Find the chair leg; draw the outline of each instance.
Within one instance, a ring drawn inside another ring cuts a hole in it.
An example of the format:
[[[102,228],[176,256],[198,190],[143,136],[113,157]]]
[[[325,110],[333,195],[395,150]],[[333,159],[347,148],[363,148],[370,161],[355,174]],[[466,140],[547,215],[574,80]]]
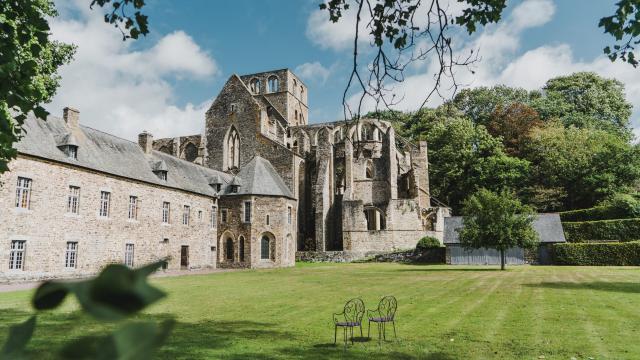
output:
[[[392,322],[394,333],[394,337],[397,339],[396,329],[395,324],[395,320],[392,321]]]
[[[363,333],[362,324],[360,324],[360,325],[361,339],[363,337]]]
[[[337,342],[337,326],[334,326],[334,346]]]
[[[368,321],[368,334],[367,338],[370,338],[370,327],[371,323],[372,322]]]
[[[349,328],[351,329],[351,340],[353,346],[354,343],[354,327]]]

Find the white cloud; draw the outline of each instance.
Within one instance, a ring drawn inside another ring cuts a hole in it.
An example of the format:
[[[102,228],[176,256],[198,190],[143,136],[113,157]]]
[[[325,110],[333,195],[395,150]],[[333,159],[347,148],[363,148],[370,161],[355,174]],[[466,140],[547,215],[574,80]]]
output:
[[[328,11],[315,9],[310,15],[307,21],[306,36],[316,45],[323,49],[331,49],[337,51],[341,51],[352,47],[354,42],[357,8],[353,7],[342,13],[343,17],[338,22],[334,23],[330,21]],[[368,14],[363,9],[360,27],[360,35],[365,29],[365,24],[369,19]],[[359,36],[360,42],[365,42],[366,36]]]
[[[296,67],[294,71],[296,74],[306,81],[315,82],[325,83],[328,78],[332,72],[332,67],[328,68],[324,67],[321,63],[317,62],[307,62]]]
[[[171,78],[206,79],[216,76],[219,72],[218,66],[213,58],[199,47],[189,35],[182,31],[176,31],[162,37],[152,46],[143,50],[133,50],[134,40],[123,41],[118,31],[103,22],[102,13],[98,10],[89,11],[86,2],[80,1],[74,3],[66,2],[59,5],[62,9],[60,17],[51,20],[52,37],[57,40],[75,44],[79,47],[73,61],[61,69],[62,81],[53,102],[46,107],[53,114],[61,114],[63,106],[73,106],[81,111],[81,123],[132,140],[143,130],[148,130],[158,137],[177,136],[201,132],[204,124],[204,114],[209,103],[195,104],[188,103],[183,107],[176,106]],[[140,42],[151,40],[141,38]]]

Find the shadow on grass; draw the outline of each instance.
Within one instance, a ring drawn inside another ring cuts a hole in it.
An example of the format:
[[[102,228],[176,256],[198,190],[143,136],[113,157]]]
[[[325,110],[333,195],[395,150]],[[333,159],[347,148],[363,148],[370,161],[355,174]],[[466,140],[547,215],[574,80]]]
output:
[[[403,265],[414,266],[411,268],[400,268],[395,271],[414,271],[437,272],[496,272],[503,271],[498,267],[492,267],[495,265],[487,265],[487,267],[474,267],[472,268],[453,265],[448,265],[444,268],[442,264],[437,265],[431,264],[424,264],[407,263]],[[510,269],[508,266],[505,271]]]
[[[544,288],[566,290],[594,290],[610,292],[633,293],[640,293],[640,283],[624,282],[581,282],[577,283],[571,282],[541,282],[543,283],[531,284],[526,284],[526,286],[540,288]]]
[[[362,344],[372,340],[361,337],[355,338],[356,345],[349,343],[345,349],[343,342],[309,344],[304,334],[283,330],[281,324],[274,324],[244,320],[232,321],[221,321],[205,320],[200,322],[190,323],[178,321],[168,340],[155,354],[155,358],[166,359],[208,359],[215,358],[236,360],[243,359],[258,359],[265,360],[289,358],[318,360],[323,359],[344,359],[368,360],[372,358],[382,358],[408,360],[426,359],[431,360],[450,360],[454,358],[444,353],[430,353],[416,354],[410,349],[394,349],[399,343],[385,341],[384,346]],[[88,336],[103,336],[119,325],[100,323],[77,311],[72,313],[47,312],[39,313],[34,337],[27,346],[29,359],[57,359],[57,355],[64,345],[78,338]],[[0,344],[6,338],[9,326],[26,320],[33,313],[11,309],[1,309],[0,314]],[[167,314],[156,314],[137,317],[131,320],[148,321],[161,321],[172,317]]]

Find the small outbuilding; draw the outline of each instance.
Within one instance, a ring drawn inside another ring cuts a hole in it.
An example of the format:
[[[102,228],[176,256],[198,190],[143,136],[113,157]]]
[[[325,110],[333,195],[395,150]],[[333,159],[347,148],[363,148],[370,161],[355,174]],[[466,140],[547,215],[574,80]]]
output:
[[[538,214],[536,219],[533,223],[534,230],[538,233],[540,243],[536,250],[528,251],[518,247],[509,249],[505,254],[506,260],[506,264],[511,265],[527,264],[527,263],[544,265],[552,263],[550,252],[550,245],[554,243],[561,243],[566,242],[559,214],[555,213],[548,214]],[[459,231],[464,226],[463,221],[463,217],[459,216],[449,217],[444,219],[444,244],[446,247],[446,261],[448,264],[461,265],[495,265],[500,264],[500,252],[495,249],[470,249],[468,250],[461,246],[459,238]]]

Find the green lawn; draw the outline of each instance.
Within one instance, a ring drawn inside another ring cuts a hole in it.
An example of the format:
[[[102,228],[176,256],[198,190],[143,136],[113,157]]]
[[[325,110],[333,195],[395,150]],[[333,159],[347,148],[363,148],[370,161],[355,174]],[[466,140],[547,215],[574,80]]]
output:
[[[152,282],[169,293],[168,298],[150,308],[145,317],[162,319],[175,314],[178,324],[169,341],[158,353],[160,358],[211,359],[334,359],[344,358],[355,359],[389,358],[398,359],[540,359],[640,359],[640,269],[628,267],[512,267],[505,272],[488,267],[419,266],[392,264],[299,264],[296,268],[212,274],[153,279]],[[341,345],[334,347],[332,313],[339,311],[347,299],[360,296],[368,307],[374,307],[381,295],[392,294],[398,298],[398,341],[386,341],[380,347],[377,341],[357,342],[345,350]],[[100,325],[78,313],[74,303],[67,301],[61,310],[42,316],[30,347],[36,358],[47,358],[67,339],[104,330]],[[0,337],[6,337],[8,325],[24,320],[28,315],[30,291],[0,294]]]

